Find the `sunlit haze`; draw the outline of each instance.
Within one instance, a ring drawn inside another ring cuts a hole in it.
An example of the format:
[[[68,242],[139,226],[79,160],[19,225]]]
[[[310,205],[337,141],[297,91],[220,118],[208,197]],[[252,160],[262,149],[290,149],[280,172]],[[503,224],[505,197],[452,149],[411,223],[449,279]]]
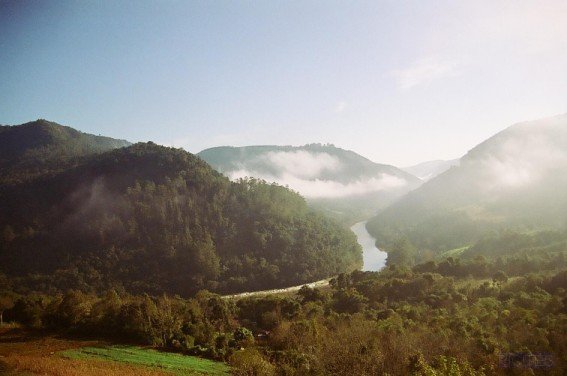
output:
[[[4,1],[0,2],[0,124],[19,124],[42,117],[86,132],[135,141],[151,140],[195,153],[212,146],[233,145],[331,143],[356,152],[376,162],[405,166],[429,160],[458,158],[480,142],[513,123],[567,112],[567,2],[563,1],[367,1],[285,2],[261,1],[210,2],[206,1],[36,2]]]
[[[0,373],[87,376],[98,374],[128,376],[174,374],[286,376],[444,375],[567,374],[567,0],[327,0],[57,0],[0,0]]]

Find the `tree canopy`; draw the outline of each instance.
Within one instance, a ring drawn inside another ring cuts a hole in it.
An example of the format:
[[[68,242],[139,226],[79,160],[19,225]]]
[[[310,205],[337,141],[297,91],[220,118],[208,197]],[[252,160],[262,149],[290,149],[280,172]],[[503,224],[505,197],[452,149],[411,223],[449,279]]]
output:
[[[19,286],[33,290],[57,290],[72,287],[87,291],[102,291],[112,287],[134,292],[167,292],[188,296],[203,288],[220,292],[235,292],[252,289],[275,288],[312,281],[357,268],[361,263],[361,251],[354,235],[333,221],[309,209],[301,196],[283,187],[254,179],[231,182],[199,158],[182,150],[159,146],[150,142],[92,155],[76,166],[57,173],[42,175],[22,183],[6,186],[0,191],[0,201],[4,209],[0,214],[0,271],[19,279]]]

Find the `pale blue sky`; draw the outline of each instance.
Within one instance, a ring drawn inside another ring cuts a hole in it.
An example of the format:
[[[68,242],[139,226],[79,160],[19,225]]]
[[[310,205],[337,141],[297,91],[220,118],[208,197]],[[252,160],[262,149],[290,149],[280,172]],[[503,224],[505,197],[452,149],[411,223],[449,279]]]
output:
[[[0,123],[13,125],[43,117],[87,132],[136,141],[151,140],[197,152],[206,147],[224,145],[332,143],[360,153],[375,161],[403,166],[427,160],[455,158],[494,133],[515,122],[567,112],[567,1],[210,1],[0,1]]]

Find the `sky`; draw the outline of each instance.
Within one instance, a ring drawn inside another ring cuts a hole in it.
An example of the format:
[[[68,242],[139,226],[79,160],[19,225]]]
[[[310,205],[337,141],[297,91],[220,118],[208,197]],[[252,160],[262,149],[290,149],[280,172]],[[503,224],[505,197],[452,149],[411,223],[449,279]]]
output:
[[[95,134],[136,141],[149,141],[182,148],[194,153],[212,146],[233,145],[330,143],[355,151],[378,163],[406,166],[429,160],[459,158],[477,144],[513,123],[567,113],[567,0],[466,1],[163,1],[0,1],[0,124],[14,125],[42,118]]]

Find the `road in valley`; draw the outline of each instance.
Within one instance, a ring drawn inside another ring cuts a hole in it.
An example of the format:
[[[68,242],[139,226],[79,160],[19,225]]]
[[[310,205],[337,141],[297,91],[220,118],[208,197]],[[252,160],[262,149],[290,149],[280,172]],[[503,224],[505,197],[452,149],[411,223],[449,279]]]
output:
[[[361,245],[363,253],[363,271],[379,271],[385,266],[387,255],[387,253],[379,250],[375,245],[375,239],[366,231],[366,221],[365,221],[354,224],[351,229],[357,237],[357,241]],[[318,288],[328,286],[330,281],[332,278],[325,279],[306,284],[286,288],[267,290],[240,293],[222,296],[225,298],[234,299],[249,297],[288,293],[297,291],[303,286],[308,286],[312,288]]]

